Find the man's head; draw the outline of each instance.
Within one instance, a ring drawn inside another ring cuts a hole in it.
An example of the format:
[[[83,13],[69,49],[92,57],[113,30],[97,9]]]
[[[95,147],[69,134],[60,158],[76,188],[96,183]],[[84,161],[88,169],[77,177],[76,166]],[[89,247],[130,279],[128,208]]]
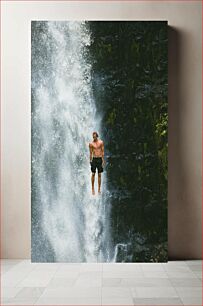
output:
[[[98,134],[95,130],[92,135],[93,135],[93,139],[96,140],[97,140],[98,136]]]

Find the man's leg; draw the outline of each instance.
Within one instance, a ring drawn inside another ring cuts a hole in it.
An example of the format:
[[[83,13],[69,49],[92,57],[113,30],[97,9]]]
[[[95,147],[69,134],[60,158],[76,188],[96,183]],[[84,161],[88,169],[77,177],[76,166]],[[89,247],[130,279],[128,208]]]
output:
[[[94,196],[95,193],[94,188],[95,174],[96,173],[92,172],[91,180],[92,184],[92,193]]]
[[[98,173],[98,193],[101,193],[101,173]]]

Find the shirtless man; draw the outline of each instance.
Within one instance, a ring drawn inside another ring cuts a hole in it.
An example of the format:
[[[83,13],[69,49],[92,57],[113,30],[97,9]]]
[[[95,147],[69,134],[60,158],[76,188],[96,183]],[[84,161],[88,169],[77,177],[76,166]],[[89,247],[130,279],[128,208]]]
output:
[[[94,187],[94,183],[95,179],[96,167],[98,170],[98,192],[100,195],[101,191],[101,173],[103,172],[104,160],[104,145],[103,141],[98,139],[98,137],[99,137],[97,132],[93,132],[93,140],[90,144],[89,142],[90,160],[91,170],[92,174],[91,178],[92,188],[92,193],[93,195],[95,194]]]

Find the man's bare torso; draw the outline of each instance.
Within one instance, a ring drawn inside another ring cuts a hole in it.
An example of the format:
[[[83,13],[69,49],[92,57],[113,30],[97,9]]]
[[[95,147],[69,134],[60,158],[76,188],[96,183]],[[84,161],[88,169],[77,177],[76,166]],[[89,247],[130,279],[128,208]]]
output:
[[[93,140],[90,144],[91,147],[93,152],[93,157],[102,157],[102,147],[103,141],[99,139],[100,140],[94,141]]]

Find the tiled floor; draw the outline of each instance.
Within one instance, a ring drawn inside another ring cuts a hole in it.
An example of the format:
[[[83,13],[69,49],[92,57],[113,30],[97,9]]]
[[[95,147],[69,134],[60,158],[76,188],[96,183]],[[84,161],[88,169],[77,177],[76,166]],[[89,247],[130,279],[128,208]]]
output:
[[[198,260],[194,261],[170,261],[167,263],[128,263],[124,264],[120,263],[113,264],[107,263],[90,264],[90,263],[73,264],[59,263],[33,263],[29,260],[1,260],[1,305],[194,305],[202,305],[202,261]]]

